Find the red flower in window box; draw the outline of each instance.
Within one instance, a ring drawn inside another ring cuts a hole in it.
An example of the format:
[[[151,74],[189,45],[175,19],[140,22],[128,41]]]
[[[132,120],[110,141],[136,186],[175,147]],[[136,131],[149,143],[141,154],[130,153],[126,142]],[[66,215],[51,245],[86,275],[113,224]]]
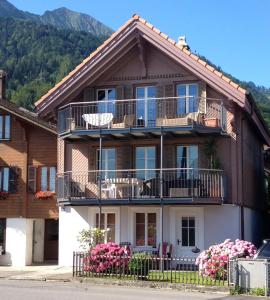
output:
[[[35,198],[40,199],[48,200],[54,198],[55,194],[55,192],[47,191],[40,191],[35,194]]]
[[[0,200],[6,200],[8,198],[9,194],[9,193],[4,191],[0,191]]]

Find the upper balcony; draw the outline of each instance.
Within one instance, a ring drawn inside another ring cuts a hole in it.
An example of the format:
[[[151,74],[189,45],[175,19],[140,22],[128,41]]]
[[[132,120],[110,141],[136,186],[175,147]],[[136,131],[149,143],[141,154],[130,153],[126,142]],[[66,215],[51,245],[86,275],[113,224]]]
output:
[[[97,138],[101,135],[117,138],[125,137],[126,135],[133,136],[158,136],[163,132],[170,132],[176,135],[192,133],[193,132],[205,134],[226,132],[226,128],[227,112],[221,100],[209,98],[187,97],[175,97],[157,98],[137,99],[115,100],[84,102],[74,102],[60,108],[58,118],[58,131],[60,136],[72,138],[85,137]]]

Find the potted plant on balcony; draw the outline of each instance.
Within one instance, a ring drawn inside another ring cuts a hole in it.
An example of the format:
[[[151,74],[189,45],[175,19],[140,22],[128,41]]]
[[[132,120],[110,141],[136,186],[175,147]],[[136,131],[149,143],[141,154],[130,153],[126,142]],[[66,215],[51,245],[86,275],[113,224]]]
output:
[[[8,198],[9,194],[8,192],[4,191],[0,191],[0,200],[6,200]]]
[[[37,199],[44,200],[49,200],[54,198],[55,196],[55,192],[47,191],[39,191],[35,194],[35,198]]]

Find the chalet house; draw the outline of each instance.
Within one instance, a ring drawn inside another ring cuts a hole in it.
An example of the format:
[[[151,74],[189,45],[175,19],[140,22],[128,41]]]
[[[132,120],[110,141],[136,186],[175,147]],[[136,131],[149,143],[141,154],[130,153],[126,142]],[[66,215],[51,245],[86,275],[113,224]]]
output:
[[[34,263],[39,263],[48,260],[57,260],[58,250],[58,210],[55,195],[56,163],[57,135],[56,128],[48,123],[39,119],[36,115],[6,100],[4,95],[5,73],[0,70],[0,265],[5,265],[22,266]]]
[[[183,39],[176,42],[135,14],[128,22],[117,31],[67,76],[36,103],[37,112],[41,118],[58,123],[58,202],[60,206],[59,217],[59,265],[72,265],[72,251],[80,249],[77,239],[80,230],[92,227],[109,228],[104,240],[131,245],[133,251],[157,251],[163,243],[172,244],[172,254],[178,256],[190,256],[214,243],[230,238],[242,238],[256,242],[260,237],[256,232],[260,227],[260,213],[263,209],[264,198],[263,191],[263,146],[270,143],[268,130],[250,94],[245,90],[191,52]]]

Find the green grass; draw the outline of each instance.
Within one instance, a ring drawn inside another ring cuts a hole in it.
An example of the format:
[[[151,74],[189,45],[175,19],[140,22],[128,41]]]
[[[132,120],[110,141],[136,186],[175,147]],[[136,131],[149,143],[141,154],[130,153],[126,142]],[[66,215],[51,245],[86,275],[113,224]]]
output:
[[[157,271],[150,271],[148,275],[148,280],[151,281],[158,281],[175,283],[192,284],[207,285],[220,286],[224,286],[228,285],[228,281],[220,279],[212,279],[214,278],[200,276],[198,271],[163,271],[165,272]]]

